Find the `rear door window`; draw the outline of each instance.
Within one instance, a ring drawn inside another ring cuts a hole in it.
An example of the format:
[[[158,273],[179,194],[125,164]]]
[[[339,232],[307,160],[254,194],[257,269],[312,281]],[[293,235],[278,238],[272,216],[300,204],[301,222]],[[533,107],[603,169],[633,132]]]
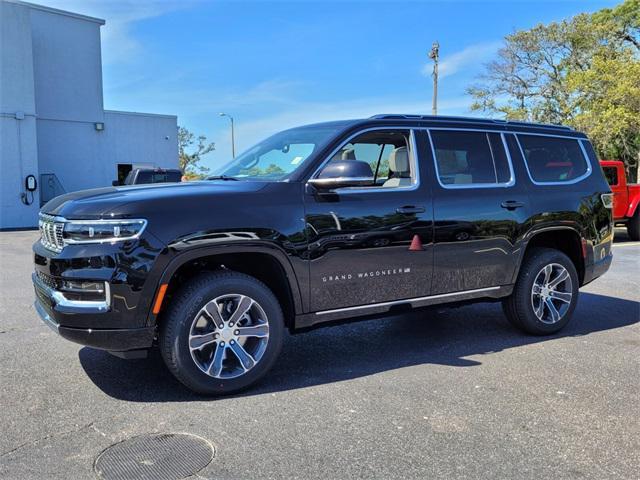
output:
[[[487,186],[510,185],[513,179],[513,175],[509,159],[506,153],[501,133],[469,131],[429,130],[430,133],[439,181],[444,188],[461,188],[479,186]]]
[[[577,139],[536,135],[517,134],[517,138],[520,144],[531,179],[537,183],[565,183],[579,180],[589,172],[589,166]]]

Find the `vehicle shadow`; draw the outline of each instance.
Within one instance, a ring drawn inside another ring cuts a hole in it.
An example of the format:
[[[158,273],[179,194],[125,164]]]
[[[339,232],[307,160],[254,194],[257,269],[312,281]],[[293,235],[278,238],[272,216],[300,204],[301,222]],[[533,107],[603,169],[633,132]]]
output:
[[[490,353],[565,337],[575,337],[622,327],[640,322],[640,303],[624,299],[581,292],[580,301],[572,321],[560,334],[544,337],[527,336],[513,329],[505,319],[499,304],[487,303],[448,309],[420,311],[393,317],[324,328],[287,338],[280,358],[270,373],[256,386],[238,396],[249,396],[282,391],[347,380],[414,365],[435,364],[459,367],[471,367],[482,364],[480,360],[466,357]],[[157,349],[145,360],[122,360],[102,351],[84,347],[79,353],[81,365],[93,383],[109,396],[123,400],[141,402],[167,402],[205,400],[216,400],[191,393],[176,380],[163,365]]]

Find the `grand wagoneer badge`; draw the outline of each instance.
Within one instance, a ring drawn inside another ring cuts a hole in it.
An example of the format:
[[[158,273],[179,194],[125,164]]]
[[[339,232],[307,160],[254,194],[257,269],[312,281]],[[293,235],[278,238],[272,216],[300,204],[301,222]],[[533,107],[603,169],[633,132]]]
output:
[[[378,277],[412,273],[410,267],[405,267],[403,268],[397,268],[378,270],[373,270],[364,272],[352,273],[347,273],[325,276],[322,277],[323,283],[339,281],[348,281],[354,279],[364,279]]]

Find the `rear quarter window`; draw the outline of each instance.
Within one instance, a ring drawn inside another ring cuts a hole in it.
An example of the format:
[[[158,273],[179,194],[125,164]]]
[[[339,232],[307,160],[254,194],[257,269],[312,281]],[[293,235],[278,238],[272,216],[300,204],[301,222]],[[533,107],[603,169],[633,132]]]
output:
[[[589,170],[588,164],[578,140],[576,139],[535,135],[518,134],[517,137],[523,152],[529,173],[534,182],[545,183],[558,183],[571,182],[584,176]]]

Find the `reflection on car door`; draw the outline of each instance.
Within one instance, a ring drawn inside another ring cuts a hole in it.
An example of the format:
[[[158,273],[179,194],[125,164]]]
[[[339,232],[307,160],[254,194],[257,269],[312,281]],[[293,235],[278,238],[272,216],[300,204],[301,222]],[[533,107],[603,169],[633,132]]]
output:
[[[521,165],[514,166],[506,145],[506,139],[499,131],[489,132],[462,130],[429,129],[429,138],[431,143],[430,156],[436,158],[434,176],[434,285],[432,295],[489,288],[511,284],[518,258],[518,240],[529,214],[528,200],[526,187],[516,181],[516,173],[522,179]]]
[[[390,141],[382,139],[378,150],[346,144],[336,155],[337,161],[361,160],[356,157],[370,150],[379,151],[378,161],[388,153],[392,166],[375,164],[371,170],[385,171],[384,178],[370,187],[342,188],[325,194],[308,187],[305,196],[306,222],[309,241],[310,275],[310,304],[313,312],[429,295],[431,290],[433,229],[431,201],[428,185],[419,183],[414,144],[412,140],[409,153],[414,171],[409,176],[395,159],[407,154],[406,148],[397,143],[392,149],[382,143]],[[408,140],[414,137],[407,129],[404,133]]]

